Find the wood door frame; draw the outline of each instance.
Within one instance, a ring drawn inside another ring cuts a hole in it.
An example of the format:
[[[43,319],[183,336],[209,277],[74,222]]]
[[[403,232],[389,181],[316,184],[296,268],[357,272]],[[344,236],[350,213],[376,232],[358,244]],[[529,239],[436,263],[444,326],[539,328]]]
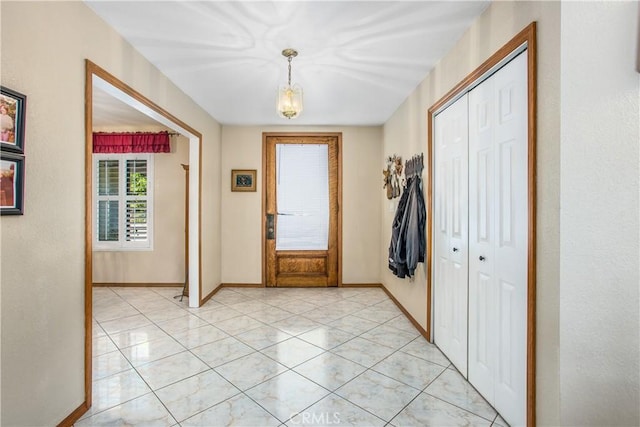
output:
[[[469,91],[496,70],[498,66],[522,46],[526,46],[527,58],[528,129],[528,258],[527,285],[527,329],[526,396],[527,426],[532,427],[536,425],[536,294],[536,151],[537,129],[537,61],[536,22],[534,21],[521,31],[429,108],[427,118],[427,145],[429,173],[427,180],[427,254],[431,254],[427,258],[427,304],[426,335],[432,342],[432,275],[433,261],[431,256],[433,247],[432,241],[433,237],[433,170],[434,118],[436,114],[463,94]]]
[[[342,287],[342,184],[342,132],[262,132],[262,185],[261,234],[262,286],[267,288],[267,274],[266,263],[267,265],[266,236],[267,180],[266,178],[267,170],[267,138],[272,137],[337,137],[337,208],[337,286]]]
[[[201,307],[203,303],[202,290],[202,252],[201,247],[202,225],[201,204],[202,186],[202,135],[197,131],[168,112],[90,60],[86,59],[85,64],[85,223],[85,265],[84,269],[85,277],[84,283],[85,299],[85,356],[84,360],[85,376],[85,399],[80,416],[92,406],[92,362],[93,348],[92,323],[93,307],[92,303],[93,269],[93,161],[93,76],[98,77],[145,106],[152,112],[181,128],[192,136],[189,143],[196,141],[198,153],[197,158],[198,165],[197,176],[197,198],[198,204],[196,225],[198,234],[197,244],[197,276],[198,302]],[[189,265],[185,265],[185,269],[189,271]]]

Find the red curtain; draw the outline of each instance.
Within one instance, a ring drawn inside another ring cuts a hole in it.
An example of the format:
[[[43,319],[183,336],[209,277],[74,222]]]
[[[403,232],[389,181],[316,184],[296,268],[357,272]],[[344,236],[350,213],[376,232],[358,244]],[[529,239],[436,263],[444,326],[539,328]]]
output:
[[[143,132],[127,132],[119,133],[93,132],[93,153],[166,153],[170,152],[170,142],[168,132],[153,133]]]

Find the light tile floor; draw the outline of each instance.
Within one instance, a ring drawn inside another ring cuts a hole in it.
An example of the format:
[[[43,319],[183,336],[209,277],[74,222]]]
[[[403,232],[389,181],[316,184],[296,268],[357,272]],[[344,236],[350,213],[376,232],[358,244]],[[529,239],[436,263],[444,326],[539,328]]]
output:
[[[302,425],[325,426],[507,426],[498,414],[462,377],[439,350],[424,339],[383,291],[377,288],[290,289],[224,288],[201,308],[188,309],[186,297],[182,302],[172,297],[180,293],[180,288],[95,288],[93,292],[94,321],[93,326],[93,407],[75,426],[125,425],[166,426],[209,426],[292,427]]]

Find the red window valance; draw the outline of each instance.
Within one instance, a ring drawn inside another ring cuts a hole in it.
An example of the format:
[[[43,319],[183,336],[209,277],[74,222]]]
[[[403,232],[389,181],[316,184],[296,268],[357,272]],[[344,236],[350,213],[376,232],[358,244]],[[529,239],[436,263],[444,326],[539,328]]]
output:
[[[119,133],[93,132],[93,153],[166,153],[170,152],[170,147],[169,132],[152,133],[146,132],[125,132]]]

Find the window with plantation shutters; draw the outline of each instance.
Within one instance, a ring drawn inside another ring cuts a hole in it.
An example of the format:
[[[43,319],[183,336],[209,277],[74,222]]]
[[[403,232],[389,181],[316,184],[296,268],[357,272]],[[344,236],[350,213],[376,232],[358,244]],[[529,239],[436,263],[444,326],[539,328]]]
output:
[[[96,229],[94,247],[98,250],[121,250],[152,249],[152,190],[153,186],[152,159],[150,154],[132,155],[94,154],[94,186],[96,193],[94,204],[94,222]]]

